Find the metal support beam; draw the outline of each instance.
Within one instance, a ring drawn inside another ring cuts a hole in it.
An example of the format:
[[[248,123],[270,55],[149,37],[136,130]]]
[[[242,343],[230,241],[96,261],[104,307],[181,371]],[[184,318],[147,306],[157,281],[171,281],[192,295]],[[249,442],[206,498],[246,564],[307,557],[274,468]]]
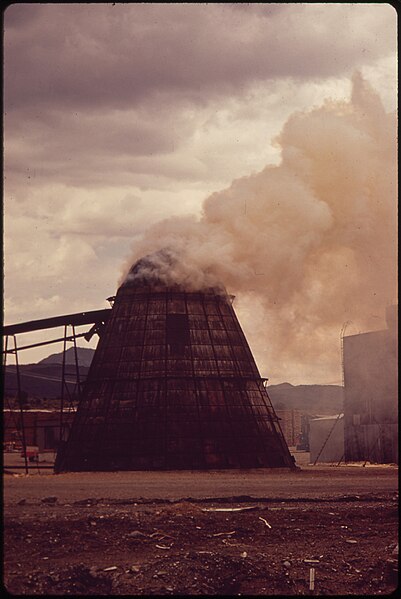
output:
[[[58,327],[68,325],[73,325],[77,326],[89,324],[106,322],[109,318],[112,310],[109,307],[108,309],[98,310],[59,316],[55,317],[4,326],[2,329],[3,335],[15,335],[15,334]]]
[[[14,334],[14,346],[16,366],[17,378],[18,391],[17,392],[20,410],[21,425],[22,437],[23,451],[24,455],[25,467],[26,474],[28,474],[28,468],[27,447],[25,433],[24,421],[24,417],[22,403],[22,393],[20,375],[18,356],[18,352],[16,336]]]
[[[63,337],[47,341],[24,346],[21,346],[17,349],[20,351],[24,349],[30,349],[32,348],[50,344],[63,341],[73,341],[75,338],[84,337],[86,336],[86,333],[79,333],[81,334],[72,335],[67,337]],[[5,352],[6,353],[15,353],[15,349],[10,349]]]

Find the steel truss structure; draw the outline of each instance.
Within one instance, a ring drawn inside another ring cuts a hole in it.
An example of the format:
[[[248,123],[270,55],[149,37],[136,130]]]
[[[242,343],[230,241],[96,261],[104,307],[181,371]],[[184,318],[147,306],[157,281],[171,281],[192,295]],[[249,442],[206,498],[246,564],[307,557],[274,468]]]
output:
[[[4,343],[3,348],[3,386],[4,384],[8,356],[13,356],[15,360],[16,381],[17,381],[16,397],[19,408],[19,423],[15,422],[15,428],[19,433],[19,440],[22,447],[25,461],[25,472],[29,469],[27,454],[26,429],[24,422],[24,407],[23,402],[24,392],[21,382],[21,373],[19,357],[19,352],[24,350],[59,342],[63,342],[59,419],[59,439],[65,439],[65,431],[63,419],[66,401],[70,402],[68,408],[71,408],[73,398],[65,377],[66,369],[66,357],[67,343],[72,342],[74,347],[76,380],[75,395],[79,401],[82,384],[80,378],[76,339],[84,336],[88,341],[96,333],[100,335],[110,315],[111,309],[98,310],[65,315],[4,326],[2,330]],[[19,345],[17,341],[17,335],[54,328],[63,327],[64,333],[62,337],[27,345]],[[82,333],[76,333],[76,327],[93,324],[89,331]],[[9,410],[13,413],[8,400],[7,401]]]

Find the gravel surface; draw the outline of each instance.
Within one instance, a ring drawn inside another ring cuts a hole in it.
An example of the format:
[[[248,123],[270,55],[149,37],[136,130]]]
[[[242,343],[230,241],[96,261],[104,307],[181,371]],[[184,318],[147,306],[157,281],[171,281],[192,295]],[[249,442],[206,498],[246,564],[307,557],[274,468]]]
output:
[[[398,578],[397,562],[398,516],[398,469],[394,466],[328,466],[304,467],[298,472],[273,472],[264,470],[209,472],[135,472],[60,474],[4,475],[4,582],[8,592],[19,595],[309,595],[311,567],[315,577],[315,594],[328,595],[353,594],[386,594],[395,590]]]

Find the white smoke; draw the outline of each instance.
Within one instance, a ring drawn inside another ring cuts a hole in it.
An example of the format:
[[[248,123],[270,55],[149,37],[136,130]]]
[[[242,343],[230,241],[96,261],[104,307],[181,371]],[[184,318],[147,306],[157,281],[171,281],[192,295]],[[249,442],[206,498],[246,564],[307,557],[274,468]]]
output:
[[[233,181],[229,188],[211,195],[204,203],[201,219],[191,217],[167,219],[151,227],[136,244],[124,270],[122,281],[132,264],[145,255],[167,248],[176,262],[161,262],[159,276],[169,283],[176,282],[192,290],[224,283],[228,292],[237,295],[245,319],[240,318],[261,366],[279,364],[283,380],[289,380],[299,368],[298,380],[302,380],[302,369],[320,366],[328,377],[339,371],[339,333],[344,321],[351,321],[361,330],[383,327],[385,306],[396,301],[397,287],[396,120],[394,113],[386,113],[377,94],[358,73],[353,76],[351,100],[342,102],[327,101],[323,106],[307,112],[297,112],[288,119],[276,142],[281,147],[281,163],[276,166],[268,166],[258,173]]]

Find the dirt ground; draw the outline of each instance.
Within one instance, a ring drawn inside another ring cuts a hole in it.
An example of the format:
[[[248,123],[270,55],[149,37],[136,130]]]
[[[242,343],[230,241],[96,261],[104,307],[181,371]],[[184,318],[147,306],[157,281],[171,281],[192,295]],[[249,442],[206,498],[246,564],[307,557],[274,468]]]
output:
[[[394,466],[309,466],[305,463],[298,472],[273,472],[264,470],[201,472],[53,474],[49,471],[33,474],[4,474],[4,553],[3,584],[12,595],[300,595],[374,595],[395,593],[398,582],[398,468]],[[310,590],[311,568],[315,576],[314,591]]]

